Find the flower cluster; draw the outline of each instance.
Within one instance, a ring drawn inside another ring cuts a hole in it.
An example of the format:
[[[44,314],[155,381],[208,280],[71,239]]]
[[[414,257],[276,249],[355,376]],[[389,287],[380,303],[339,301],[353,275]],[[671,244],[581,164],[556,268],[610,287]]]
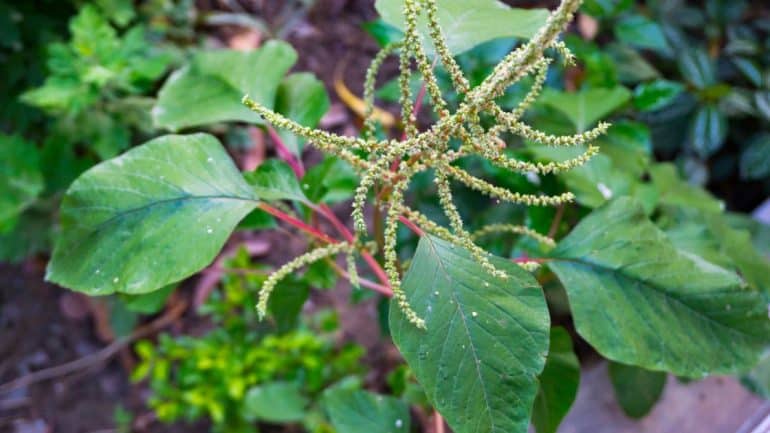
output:
[[[379,184],[387,207],[384,234],[384,265],[395,300],[413,325],[424,327],[424,321],[412,310],[403,291],[397,266],[396,237],[399,219],[406,218],[427,232],[450,241],[470,251],[476,261],[492,275],[505,280],[508,275],[491,264],[488,253],[473,242],[476,237],[496,231],[505,231],[530,236],[546,245],[553,245],[553,241],[524,227],[508,225],[494,225],[474,234],[468,232],[453,201],[451,179],[498,200],[533,206],[558,205],[574,200],[571,192],[553,196],[524,194],[494,185],[467,172],[453,163],[464,157],[479,156],[502,168],[517,172],[545,174],[565,171],[585,163],[599,151],[590,143],[606,131],[609,125],[603,122],[592,130],[575,135],[557,136],[544,133],[523,122],[521,117],[541,91],[551,59],[545,56],[549,47],[568,63],[574,61],[571,53],[557,38],[580,4],[580,0],[564,0],[533,38],[508,54],[481,84],[472,88],[448,48],[438,18],[436,0],[404,0],[405,34],[403,41],[386,46],[374,59],[366,75],[364,95],[368,115],[361,138],[341,136],[302,126],[264,107],[245,96],[243,103],[275,126],[286,129],[309,140],[314,146],[347,161],[360,173],[361,179],[354,197],[352,215],[356,232],[356,242],[369,236],[363,211],[370,190]],[[374,84],[380,67],[388,55],[398,54],[400,61],[400,94],[401,116],[405,132],[405,140],[377,140],[372,137],[373,121]],[[588,145],[583,154],[571,160],[547,163],[535,163],[513,159],[503,152],[505,142],[500,138],[505,132],[550,146],[567,146]],[[404,203],[404,194],[413,175],[432,169],[438,191],[440,203],[450,223],[450,228],[442,227]],[[455,92],[465,97],[454,113],[450,112],[433,71],[434,67],[420,40],[416,22],[424,14],[436,57],[448,72]],[[418,131],[414,110],[414,99],[409,85],[414,65],[421,74],[438,121],[425,131]],[[282,276],[313,260],[343,252],[354,251],[355,243],[321,247],[291,262],[279,270],[268,281],[270,288]],[[525,98],[513,111],[506,112],[494,102],[510,86],[528,75],[534,75],[534,82]],[[481,124],[481,114],[489,115],[497,122],[486,130]],[[264,314],[270,290],[262,290],[259,309]],[[525,261],[521,266],[530,271],[539,264]],[[452,138],[461,145],[450,145]],[[355,267],[348,256],[349,268]]]

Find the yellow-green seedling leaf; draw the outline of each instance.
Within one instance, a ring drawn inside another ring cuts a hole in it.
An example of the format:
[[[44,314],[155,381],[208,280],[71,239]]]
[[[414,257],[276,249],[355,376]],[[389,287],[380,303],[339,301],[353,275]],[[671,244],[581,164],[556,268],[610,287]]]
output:
[[[207,134],[169,135],[157,138],[88,170],[73,183],[63,198],[60,212],[61,230],[46,275],[47,280],[71,289],[95,295],[119,292],[135,294],[150,292],[194,274],[212,261],[238,222],[257,205],[257,196],[251,187],[246,183],[217,139]]]
[[[284,42],[270,41],[257,50],[246,52],[231,50],[209,50],[197,52],[188,64],[173,73],[167,80],[159,92],[157,102],[152,111],[153,118],[156,125],[174,131],[189,127],[228,121],[239,121],[259,124],[264,123],[260,117],[241,103],[243,96],[247,94],[255,101],[268,108],[273,108],[277,90],[285,74],[296,61],[297,55],[291,46]]]
[[[544,369],[539,378],[539,388],[533,409],[532,421],[537,433],[555,433],[560,423],[569,410],[577,395],[580,378],[580,367],[578,359],[574,352],[571,338],[568,332],[562,327],[553,327],[551,331],[549,352]]]
[[[648,414],[662,395],[668,374],[661,372],[648,370],[638,367],[609,361],[608,372],[618,402],[625,414],[632,418],[641,418]]]
[[[430,236],[423,236],[403,282],[403,289],[413,309],[425,322],[427,330],[418,329],[407,319],[397,303],[392,302],[390,309],[390,328],[394,341],[422,386],[431,403],[444,417],[455,433],[524,433],[528,429],[533,403],[538,390],[538,376],[543,369],[548,350],[550,319],[542,290],[534,278],[513,262],[493,256],[489,259],[495,267],[507,274],[506,280],[490,275],[466,249]]]
[[[335,387],[324,393],[323,405],[334,427],[338,433],[409,433],[411,421],[408,405],[402,400],[389,396],[380,395],[366,391]]]
[[[745,370],[753,366],[770,341],[770,322],[767,296],[760,291],[750,288],[737,274],[711,263],[696,255],[677,249],[666,235],[647,218],[641,204],[629,197],[621,197],[606,204],[583,219],[551,254],[555,260],[548,265],[557,275],[566,289],[578,333],[608,359],[657,371],[667,371],[684,377],[698,377],[710,374],[727,374]]]
[[[497,0],[437,0],[438,20],[450,51],[455,55],[466,51],[484,42],[500,38],[508,37],[531,38],[545,23],[549,14],[546,9],[526,9],[512,8]],[[375,6],[383,21],[403,31],[404,27],[403,0],[377,0]],[[418,30],[425,43],[429,40],[427,21],[423,15],[418,22]],[[433,45],[427,42],[425,50],[431,50]]]

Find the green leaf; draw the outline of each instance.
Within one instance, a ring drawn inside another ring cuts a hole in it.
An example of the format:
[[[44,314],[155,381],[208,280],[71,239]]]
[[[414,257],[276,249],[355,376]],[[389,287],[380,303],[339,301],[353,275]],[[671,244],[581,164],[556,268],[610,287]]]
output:
[[[667,56],[672,54],[672,49],[666,39],[661,27],[654,21],[640,15],[633,15],[618,22],[614,28],[617,39],[622,42],[635,47],[650,49]]]
[[[309,296],[310,292],[310,287],[306,282],[294,276],[291,276],[279,282],[274,293],[270,298],[268,304],[268,309],[275,323],[277,330],[282,333],[295,329],[299,321],[301,311]]]
[[[132,295],[123,295],[121,298],[126,310],[134,313],[147,314],[154,314],[162,310],[168,299],[176,287],[176,285],[170,284],[156,291],[144,294]]]
[[[652,154],[652,146],[649,128],[643,123],[625,120],[620,120],[612,124],[607,133],[596,140],[596,145],[600,147],[601,153],[609,157],[616,168],[623,171],[634,178],[638,178],[648,169]]]
[[[642,111],[654,111],[662,108],[669,104],[684,90],[684,86],[680,83],[661,79],[646,83],[641,84],[636,87],[633,102],[635,107]]]
[[[610,18],[617,15],[631,7],[633,4],[633,0],[586,0],[582,6],[582,10],[588,14],[598,18]]]
[[[329,110],[330,101],[323,83],[310,73],[295,73],[288,76],[283,80],[278,88],[275,103],[275,110],[287,117],[307,127],[315,127],[323,116]],[[293,134],[280,129],[279,134],[287,148],[296,155],[301,154],[303,141]]]
[[[311,203],[302,190],[295,174],[289,165],[282,161],[275,159],[270,159],[262,163],[255,171],[244,173],[244,178],[252,187],[257,196],[266,201],[287,200],[295,200],[307,203]]]
[[[316,203],[320,202],[331,203],[343,201],[352,197],[358,184],[358,176],[351,166],[345,162],[335,157],[326,157],[322,162],[308,170],[301,182],[303,191],[312,202]]]
[[[88,170],[73,183],[63,199],[61,209],[61,232],[48,267],[46,279],[66,287],[94,295],[122,292],[135,294],[150,292],[194,274],[212,261],[238,222],[257,205],[257,198],[217,140],[206,133],[182,136],[170,135],[155,139]]]
[[[767,298],[759,291],[748,289],[737,275],[693,255],[677,250],[663,232],[648,220],[640,204],[632,199],[624,197],[610,202],[583,219],[551,254],[556,260],[549,264],[566,289],[578,333],[608,359],[657,371],[669,371],[680,376],[696,377],[708,374],[730,373],[751,367],[770,340],[770,321],[767,314]]]
[[[695,48],[682,51],[677,53],[678,67],[683,78],[697,88],[702,89],[715,84],[716,82],[716,67],[706,51],[701,48]]]
[[[497,0],[440,0],[438,4],[438,20],[451,52],[456,55],[468,50],[484,42],[499,38],[508,37],[531,38],[544,24],[549,15],[546,9],[522,9],[512,8]],[[382,19],[400,30],[404,29],[403,0],[377,0],[375,6]],[[427,42],[429,34],[426,19],[423,14],[418,21],[418,30],[422,37],[426,50],[431,50],[433,45]]]
[[[465,249],[437,238],[422,236],[410,267],[403,280],[403,288],[413,309],[426,322],[427,330],[418,329],[406,319],[398,305],[392,300],[390,310],[390,326],[393,339],[432,403],[442,414],[452,429],[458,433],[482,432],[497,433],[526,432],[537,389],[537,376],[543,369],[548,346],[549,316],[542,291],[532,276],[510,261],[490,256],[493,265],[509,275],[505,281],[487,274]]]
[[[34,143],[28,142],[19,136],[0,134],[0,234],[8,231],[17,224],[19,215],[36,200],[37,196],[43,191],[44,183],[40,168],[40,159],[38,150]]]
[[[763,356],[763,357],[757,365],[743,377],[744,382],[746,382],[750,389],[761,396],[766,399],[770,399],[770,352]]]
[[[250,52],[244,52],[232,50],[213,50],[197,52],[188,64],[173,73],[167,80],[159,92],[157,102],[152,112],[155,125],[174,131],[189,127],[228,121],[239,121],[260,124],[264,121],[240,102],[246,93],[254,100],[269,108],[273,108],[277,91],[283,77],[295,62],[297,56],[291,45],[278,41],[270,41],[260,48]]]
[[[613,165],[613,161],[606,155],[600,154],[595,156],[585,164],[565,172],[559,173],[558,176],[575,195],[577,202],[588,207],[598,207],[608,200],[616,196],[629,194],[635,181],[627,172],[619,170]],[[529,149],[537,158],[552,161],[561,161],[576,157],[585,151],[585,146],[563,147],[556,147],[537,145],[529,145]]]
[[[410,429],[410,418],[409,409],[406,403],[397,398],[375,394],[367,391],[335,388],[324,393],[323,405],[337,433],[408,433]]]
[[[666,373],[647,370],[637,367],[609,361],[608,372],[618,402],[623,411],[631,418],[640,418],[646,415],[654,406],[662,394],[667,378]]]
[[[276,423],[283,423],[301,421],[305,414],[305,409],[308,404],[307,398],[303,396],[299,385],[295,383],[283,382],[270,382],[249,389],[244,397],[241,415],[246,419],[252,421],[259,420]]]
[[[375,39],[380,47],[384,47],[390,43],[397,42],[403,38],[403,33],[399,30],[381,19],[376,19],[362,24],[362,28],[371,36]]]
[[[717,152],[723,145],[727,135],[728,125],[726,117],[720,112],[716,106],[709,105],[703,107],[698,110],[690,125],[690,145],[701,158],[706,158]]]
[[[660,195],[660,204],[664,205],[683,206],[687,206],[707,212],[721,212],[724,208],[724,204],[705,190],[696,186],[690,184],[685,181],[678,175],[676,167],[672,164],[668,163],[653,165],[649,171],[652,181]]]
[[[749,180],[761,179],[770,176],[770,134],[761,134],[753,139],[747,148],[743,150],[740,160],[740,173],[742,178]]]
[[[569,410],[577,395],[580,378],[580,367],[578,359],[574,353],[571,337],[563,327],[553,327],[551,331],[549,352],[544,369],[539,378],[540,385],[533,409],[532,423],[534,424],[537,433],[555,433],[560,423]]]
[[[752,288],[763,290],[770,295],[770,261],[757,251],[752,243],[750,233],[747,229],[733,228],[723,214],[715,213],[706,213],[690,208],[676,208],[667,210],[666,216],[673,220],[665,225],[666,234],[679,249],[698,255],[715,264],[738,273]]]
[[[572,122],[578,132],[584,132],[597,122],[624,105],[630,98],[631,94],[625,87],[619,86],[611,89],[597,88],[585,89],[576,93],[561,92],[551,89],[545,89],[539,101],[565,114]]]
[[[612,58],[616,66],[618,77],[622,83],[634,83],[658,78],[661,74],[642,56],[634,49],[624,44],[612,43],[603,48],[605,52]]]

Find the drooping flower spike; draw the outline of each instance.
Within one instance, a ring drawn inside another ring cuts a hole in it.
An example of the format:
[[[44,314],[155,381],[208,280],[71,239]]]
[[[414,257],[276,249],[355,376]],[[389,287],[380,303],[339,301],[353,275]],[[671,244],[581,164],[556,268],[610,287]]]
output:
[[[378,184],[389,193],[383,196],[388,209],[385,218],[384,241],[384,266],[396,303],[415,326],[424,328],[425,323],[412,309],[402,288],[397,264],[396,237],[399,219],[405,217],[424,230],[469,250],[476,261],[490,274],[505,280],[508,275],[492,266],[488,253],[473,242],[479,237],[499,230],[529,236],[549,247],[554,241],[525,227],[508,225],[491,225],[474,234],[467,231],[452,198],[451,179],[493,198],[526,205],[559,205],[575,199],[571,192],[553,196],[525,194],[494,185],[467,172],[453,163],[462,157],[475,156],[484,158],[499,167],[513,171],[544,174],[561,172],[584,164],[600,150],[590,143],[605,132],[610,125],[601,123],[591,130],[575,135],[557,136],[540,131],[520,120],[542,90],[550,60],[544,53],[551,47],[568,65],[574,61],[573,55],[557,37],[570,21],[581,0],[564,0],[530,41],[509,53],[482,83],[472,88],[449,50],[439,19],[436,0],[404,0],[403,8],[405,32],[403,41],[386,46],[376,55],[367,71],[364,88],[366,110],[362,138],[342,136],[302,126],[262,106],[245,96],[242,102],[270,123],[305,138],[318,149],[337,156],[350,164],[362,176],[354,197],[352,215],[356,236],[355,242],[325,245],[293,260],[275,272],[266,282],[260,294],[259,311],[264,315],[270,293],[280,279],[312,261],[346,252],[350,277],[357,279],[354,254],[361,239],[368,236],[363,210],[370,190]],[[402,141],[373,139],[375,124],[373,117],[375,81],[380,68],[387,56],[399,55],[399,79],[401,114],[406,139]],[[543,163],[516,160],[504,154],[500,135],[505,132],[550,146],[588,146],[583,154],[567,161]],[[450,223],[450,228],[443,227],[405,204],[404,195],[413,176],[428,169],[433,172],[441,205]],[[416,123],[415,102],[410,87],[413,63],[420,74],[438,119],[427,131],[419,131]],[[534,75],[534,81],[527,95],[515,109],[507,113],[493,101],[526,75]],[[450,76],[454,91],[465,96],[455,113],[450,112],[433,70],[439,60]],[[424,14],[436,57],[432,63],[422,44],[417,28],[417,20]],[[486,130],[481,123],[481,113],[489,114],[498,124]],[[535,270],[539,264],[535,262],[519,263],[524,269]],[[457,149],[450,148],[450,139],[456,139],[461,143]],[[360,157],[361,152],[367,153],[368,157]]]

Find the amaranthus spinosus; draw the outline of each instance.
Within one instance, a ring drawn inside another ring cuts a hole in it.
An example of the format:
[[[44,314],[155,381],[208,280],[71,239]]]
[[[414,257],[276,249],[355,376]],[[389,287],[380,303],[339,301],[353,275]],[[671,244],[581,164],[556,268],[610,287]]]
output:
[[[425,323],[412,309],[402,289],[397,265],[396,238],[399,219],[406,218],[428,232],[469,250],[477,262],[493,276],[504,280],[508,275],[492,266],[488,253],[474,243],[476,237],[496,231],[507,231],[530,236],[547,245],[552,245],[554,241],[522,226],[492,225],[475,234],[468,233],[453,201],[451,179],[494,199],[532,206],[560,205],[575,198],[570,192],[553,196],[524,194],[494,185],[473,175],[453,164],[464,157],[479,156],[502,168],[517,172],[543,174],[563,172],[585,163],[599,151],[591,142],[605,132],[610,125],[603,122],[591,130],[573,135],[561,136],[550,135],[524,123],[521,118],[542,90],[551,59],[546,55],[550,48],[568,64],[573,62],[573,56],[558,37],[580,5],[581,0],[564,0],[532,38],[505,56],[482,83],[472,88],[448,48],[438,16],[437,0],[405,0],[403,6],[405,25],[403,41],[386,46],[374,58],[366,74],[364,93],[367,111],[362,138],[337,135],[300,125],[262,106],[244,95],[243,103],[273,125],[290,131],[305,138],[317,148],[345,160],[357,170],[361,179],[354,198],[352,214],[356,231],[355,242],[321,247],[295,259],[277,271],[265,284],[261,292],[258,307],[260,314],[265,315],[269,294],[280,278],[311,262],[344,252],[348,254],[349,274],[356,276],[353,255],[369,235],[363,211],[369,190],[379,183],[381,190],[390,192],[385,198],[384,265],[395,300],[412,324],[424,329]],[[405,140],[377,140],[372,137],[375,81],[380,67],[387,56],[398,54],[401,115],[405,131]],[[551,146],[588,146],[582,155],[566,161],[546,163],[536,163],[514,159],[504,153],[504,132]],[[440,225],[404,203],[404,194],[414,175],[431,169],[438,191],[440,203],[450,223],[449,229]],[[449,74],[455,92],[463,96],[463,102],[451,113],[439,87],[432,63],[418,33],[417,20],[425,16],[435,54]],[[409,85],[414,65],[420,73],[438,120],[425,131],[418,130],[414,108],[415,102]],[[494,102],[507,88],[529,75],[534,75],[533,83],[524,99],[509,113]],[[494,126],[485,128],[480,121],[483,113],[495,120]],[[526,262],[520,265],[532,271],[538,263]]]

